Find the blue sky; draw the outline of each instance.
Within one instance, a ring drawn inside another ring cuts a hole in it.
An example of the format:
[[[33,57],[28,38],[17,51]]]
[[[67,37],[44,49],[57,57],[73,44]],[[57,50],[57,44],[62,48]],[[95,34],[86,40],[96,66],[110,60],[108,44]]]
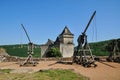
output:
[[[57,36],[61,33],[65,26],[67,26],[74,35],[74,42],[76,46],[77,44],[77,39],[78,37],[85,28],[91,16],[96,9],[96,15],[92,21],[87,31],[88,39],[89,42],[104,41],[104,40],[120,38],[120,0],[0,0],[0,45],[13,44],[28,43],[27,37],[26,36],[20,24],[23,23],[30,37],[32,42],[38,44],[43,44],[47,42],[48,38],[54,40],[55,40]]]

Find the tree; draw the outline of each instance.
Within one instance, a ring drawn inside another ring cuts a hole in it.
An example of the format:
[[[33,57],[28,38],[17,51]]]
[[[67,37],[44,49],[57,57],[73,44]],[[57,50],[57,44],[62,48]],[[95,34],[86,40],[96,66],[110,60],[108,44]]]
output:
[[[46,57],[62,57],[62,55],[58,48],[56,47],[51,47],[53,48],[49,48],[51,49],[47,52]]]

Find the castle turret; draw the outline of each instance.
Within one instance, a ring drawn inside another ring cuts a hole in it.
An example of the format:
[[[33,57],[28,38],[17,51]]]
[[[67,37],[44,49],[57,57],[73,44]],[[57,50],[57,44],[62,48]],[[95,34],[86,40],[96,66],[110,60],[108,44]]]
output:
[[[66,25],[62,32],[57,38],[55,42],[56,46],[60,49],[60,53],[61,52],[63,57],[71,57],[73,55],[74,49],[74,45],[73,40],[74,36],[70,31]]]
[[[62,32],[59,36],[60,42],[64,44],[73,44],[73,38],[74,36],[70,31],[66,25],[64,29]]]

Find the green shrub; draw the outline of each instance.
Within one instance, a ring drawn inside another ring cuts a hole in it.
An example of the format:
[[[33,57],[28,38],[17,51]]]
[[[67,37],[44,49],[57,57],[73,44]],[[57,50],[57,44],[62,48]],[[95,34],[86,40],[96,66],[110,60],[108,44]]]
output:
[[[50,48],[51,49],[47,52],[46,56],[49,57],[62,57],[62,55],[58,48],[54,47]]]

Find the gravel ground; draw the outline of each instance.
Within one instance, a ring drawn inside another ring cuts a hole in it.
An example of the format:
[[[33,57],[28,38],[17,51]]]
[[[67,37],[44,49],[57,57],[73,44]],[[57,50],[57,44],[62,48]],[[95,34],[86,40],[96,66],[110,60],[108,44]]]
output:
[[[101,62],[96,62],[97,66],[98,65],[95,69],[94,67],[86,68],[85,68],[80,65],[74,64],[72,65],[70,64],[56,63],[56,61],[40,61],[42,62],[38,62],[40,63],[36,65],[38,66],[32,67],[34,66],[24,66],[20,67],[19,64],[18,64],[15,62],[1,62],[0,65],[0,69],[13,69],[12,73],[16,73],[31,72],[35,72],[40,70],[49,69],[71,69],[75,71],[77,73],[79,73],[85,76],[90,78],[90,80],[120,80],[120,65],[119,63],[109,62],[105,62],[99,63]]]

